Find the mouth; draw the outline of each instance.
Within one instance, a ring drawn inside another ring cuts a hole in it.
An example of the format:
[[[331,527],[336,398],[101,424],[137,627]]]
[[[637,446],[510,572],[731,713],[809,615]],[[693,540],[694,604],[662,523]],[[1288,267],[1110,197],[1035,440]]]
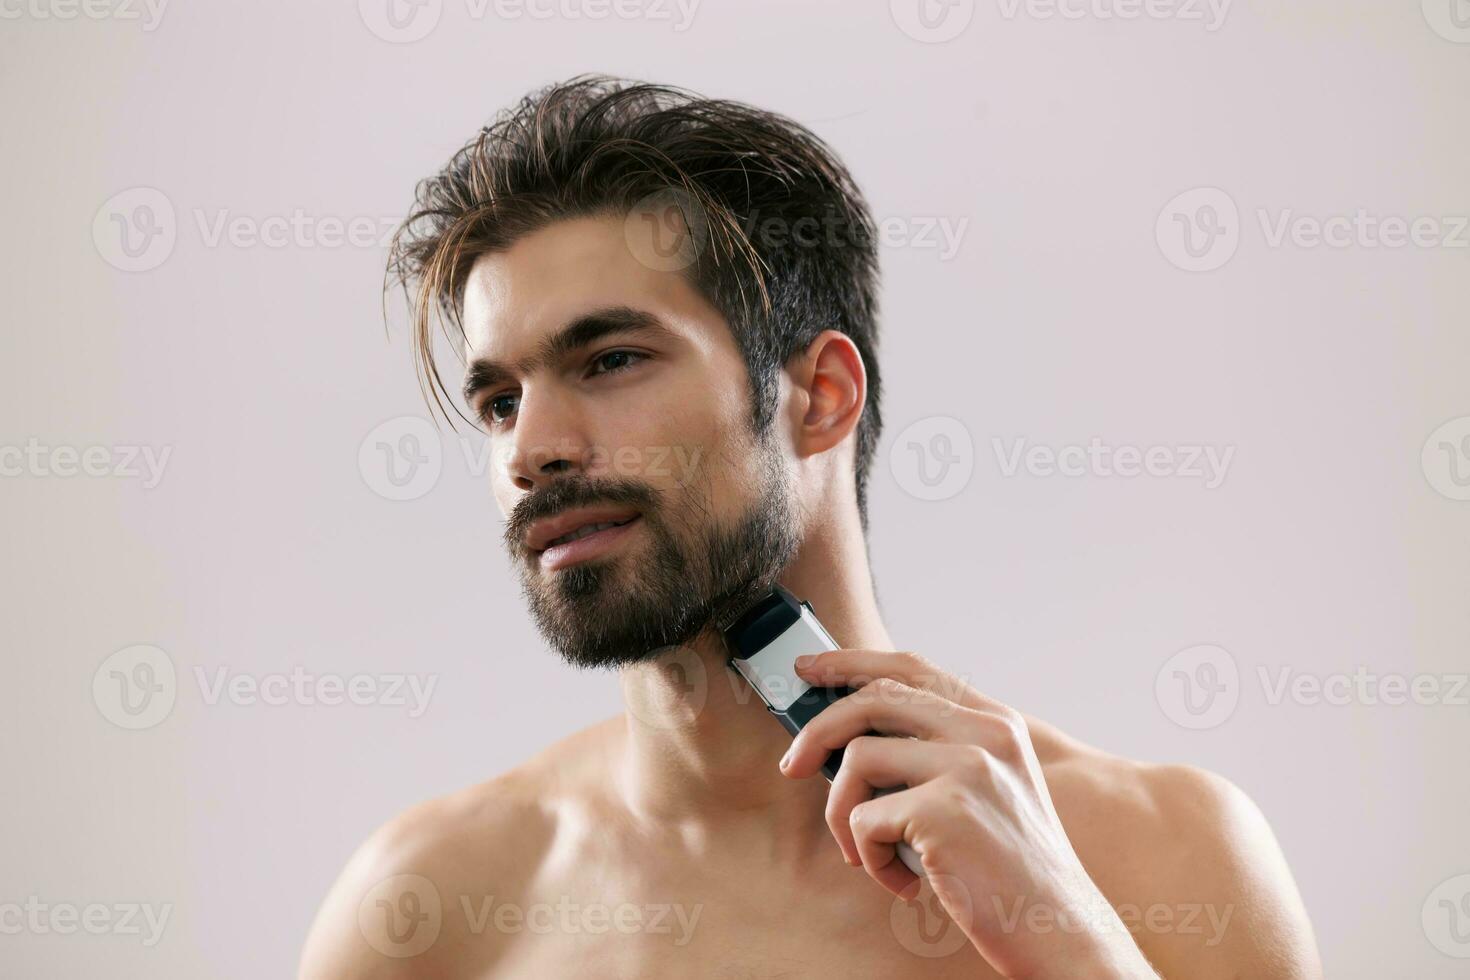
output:
[[[621,507],[617,512],[602,510],[581,510],[568,512],[534,526],[528,537],[527,545],[536,555],[541,569],[554,570],[601,555],[630,533],[642,517],[639,513]]]

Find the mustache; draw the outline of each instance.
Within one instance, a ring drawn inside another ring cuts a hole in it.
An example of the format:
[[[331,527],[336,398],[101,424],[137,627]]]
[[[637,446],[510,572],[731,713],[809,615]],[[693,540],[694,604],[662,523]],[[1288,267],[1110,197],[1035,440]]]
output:
[[[657,510],[659,499],[658,493],[646,485],[632,481],[577,476],[559,478],[546,487],[525,496],[512,509],[504,530],[504,544],[513,555],[524,551],[525,536],[531,524],[545,517],[550,517],[569,509],[600,504],[618,504],[632,506],[647,516]]]

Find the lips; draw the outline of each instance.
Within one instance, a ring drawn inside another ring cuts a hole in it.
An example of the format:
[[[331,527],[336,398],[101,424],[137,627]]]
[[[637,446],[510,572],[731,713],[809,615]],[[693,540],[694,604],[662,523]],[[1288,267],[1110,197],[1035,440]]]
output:
[[[547,547],[568,543],[609,528],[621,526],[633,520],[630,516],[627,520],[584,524],[576,530],[553,539],[547,543]]]
[[[534,522],[527,531],[525,543],[530,550],[540,552],[557,545],[563,545],[605,530],[627,524],[639,516],[638,511],[625,505],[606,505],[593,507],[577,508]]]

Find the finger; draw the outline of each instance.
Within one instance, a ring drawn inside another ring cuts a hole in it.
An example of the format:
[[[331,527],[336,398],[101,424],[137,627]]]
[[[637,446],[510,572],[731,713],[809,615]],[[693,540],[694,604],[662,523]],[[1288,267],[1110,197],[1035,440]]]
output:
[[[979,692],[959,678],[943,670],[916,653],[845,649],[818,653],[810,665],[796,668],[798,675],[817,686],[841,686],[860,687],[880,677],[889,677],[916,689],[929,691],[963,706],[978,710],[993,710],[1004,707],[1001,703]]]
[[[862,866],[869,876],[896,895],[902,896],[913,891],[913,885],[920,880],[897,856],[896,844],[908,839],[919,794],[925,791],[921,788],[913,788],[880,796],[859,804],[849,813],[849,825]]]
[[[829,791],[825,815],[829,828],[848,862],[856,865],[860,860],[849,821],[850,814],[855,807],[875,797],[878,790],[896,787],[915,787],[959,766],[973,749],[953,744],[872,736],[859,736],[847,744],[840,767]]]
[[[873,732],[923,739],[981,742],[987,737],[986,727],[993,723],[979,712],[960,707],[930,692],[917,690],[889,678],[879,678],[821,711],[796,735],[781,770],[793,778],[803,778],[818,770],[833,750],[843,747],[856,737]]]

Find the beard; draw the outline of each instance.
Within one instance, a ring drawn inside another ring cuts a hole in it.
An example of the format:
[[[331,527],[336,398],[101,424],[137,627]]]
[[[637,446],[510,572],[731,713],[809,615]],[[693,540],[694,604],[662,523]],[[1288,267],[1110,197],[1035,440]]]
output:
[[[637,481],[573,476],[561,478],[517,503],[506,528],[505,543],[520,571],[522,588],[539,631],[570,665],[580,668],[617,668],[651,660],[672,647],[684,646],[733,617],[768,591],[797,550],[799,540],[791,498],[774,447],[758,438],[758,486],[753,504],[728,522],[712,518],[707,499],[697,501],[692,483],[673,491],[659,491]],[[539,570],[539,555],[524,548],[525,531],[533,521],[575,507],[609,503],[630,505],[640,511],[640,522],[651,539],[643,552],[581,562],[546,575]]]

